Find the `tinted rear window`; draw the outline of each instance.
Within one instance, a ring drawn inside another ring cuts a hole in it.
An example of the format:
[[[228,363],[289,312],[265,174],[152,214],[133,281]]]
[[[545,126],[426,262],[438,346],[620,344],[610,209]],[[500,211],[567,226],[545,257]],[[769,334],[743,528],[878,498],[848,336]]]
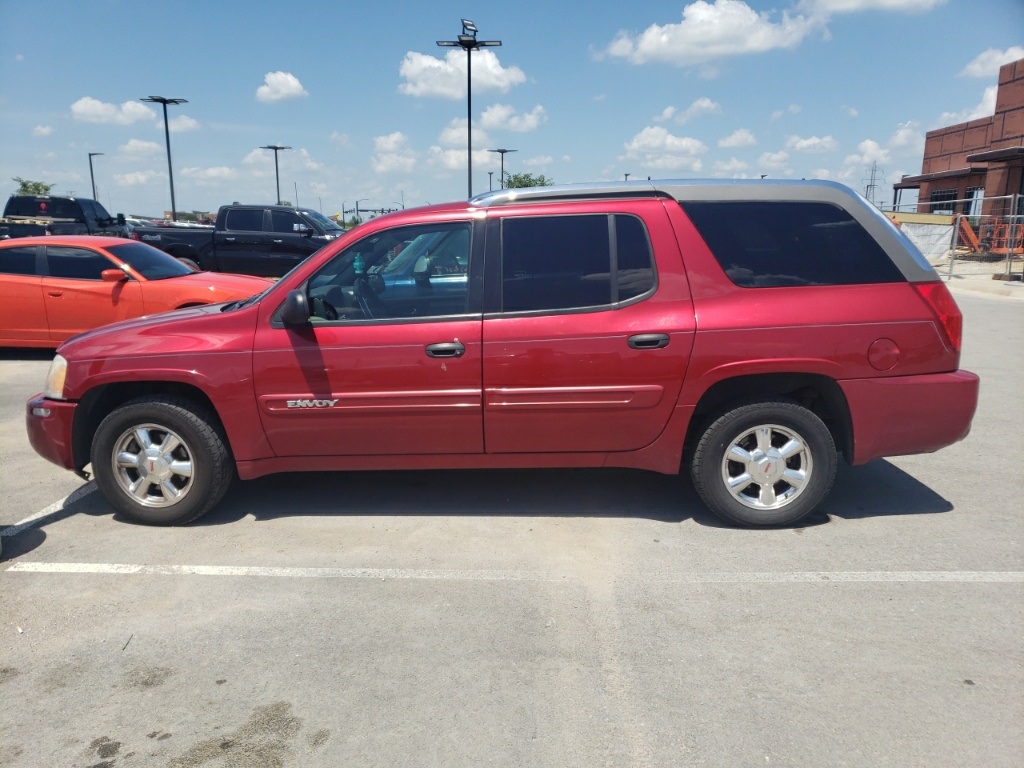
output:
[[[636,298],[654,289],[655,281],[652,254],[646,231],[641,221],[633,216],[620,214],[508,218],[502,223],[502,310],[507,311],[561,310],[615,305]]]
[[[6,206],[5,215],[10,216],[41,217],[66,218],[82,222],[82,211],[78,202],[60,198],[37,197],[10,197]]]
[[[231,209],[227,212],[225,226],[226,230],[243,231],[263,231],[263,219],[264,213],[263,209]]]
[[[772,287],[822,285],[843,285],[900,282],[905,279],[884,251],[855,219],[842,209],[829,203],[803,202],[686,202],[681,205],[730,279],[740,287]]]
[[[0,273],[22,275],[35,275],[36,246],[29,247],[15,247],[0,249]]]

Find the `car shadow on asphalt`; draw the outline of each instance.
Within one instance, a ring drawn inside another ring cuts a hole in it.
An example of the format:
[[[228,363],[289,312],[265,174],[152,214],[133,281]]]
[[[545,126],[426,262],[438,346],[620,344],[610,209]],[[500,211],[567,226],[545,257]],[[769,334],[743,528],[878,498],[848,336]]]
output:
[[[250,515],[259,521],[294,516],[356,515],[361,516],[454,516],[640,518],[676,524],[688,519],[707,527],[730,527],[704,508],[687,475],[669,476],[637,470],[615,469],[544,470],[457,470],[319,473],[287,473],[236,483],[220,506],[193,525],[225,525]],[[852,520],[870,517],[937,514],[953,511],[953,504],[887,460],[877,460],[859,468],[840,465],[832,492],[819,509],[793,527],[802,528],[828,523],[832,518]]]

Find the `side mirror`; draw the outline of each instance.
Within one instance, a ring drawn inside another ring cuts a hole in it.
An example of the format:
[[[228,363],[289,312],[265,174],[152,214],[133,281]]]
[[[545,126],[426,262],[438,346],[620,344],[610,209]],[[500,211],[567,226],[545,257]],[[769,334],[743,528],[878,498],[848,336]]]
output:
[[[128,275],[121,269],[115,269],[106,269],[101,272],[101,278],[103,282],[117,283],[128,279]]]
[[[126,222],[125,217],[123,213],[118,213],[116,216],[116,223],[120,226],[125,226]]]
[[[311,316],[307,298],[304,292],[296,289],[288,293],[280,311],[280,317],[283,323],[287,326],[299,326],[308,324]]]
[[[308,225],[300,223],[296,224],[293,224],[293,231],[305,235],[311,235],[313,231]]]

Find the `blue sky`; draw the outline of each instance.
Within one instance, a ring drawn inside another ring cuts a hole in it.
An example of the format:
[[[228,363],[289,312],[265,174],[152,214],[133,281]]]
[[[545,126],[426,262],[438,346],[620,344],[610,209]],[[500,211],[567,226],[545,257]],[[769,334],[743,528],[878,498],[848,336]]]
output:
[[[705,0],[453,2],[241,2],[52,0],[35,9],[13,0],[0,0],[0,196],[15,190],[14,176],[55,184],[53,192],[90,196],[88,153],[103,152],[93,160],[99,199],[113,212],[156,215],[171,207],[161,112],[138,99],[152,95],[189,100],[170,109],[175,194],[179,210],[212,210],[229,201],[272,202],[275,195],[273,153],[260,145],[291,145],[279,155],[282,198],[332,214],[360,199],[360,208],[386,208],[466,198],[466,53],[434,44],[458,36],[462,17],[476,22],[480,39],[500,39],[504,46],[473,54],[474,193],[498,186],[499,157],[486,149],[507,148],[505,171],[542,174],[560,183],[631,178],[758,177],[832,178],[863,191],[874,161],[885,202],[900,175],[919,172],[925,131],[992,113],[999,63],[1024,57],[1024,2],[1017,0]]]

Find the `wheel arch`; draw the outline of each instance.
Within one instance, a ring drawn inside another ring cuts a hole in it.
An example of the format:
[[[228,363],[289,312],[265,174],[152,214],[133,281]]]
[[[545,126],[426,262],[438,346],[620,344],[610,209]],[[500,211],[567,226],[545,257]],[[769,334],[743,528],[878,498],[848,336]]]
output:
[[[72,440],[73,457],[76,469],[80,469],[89,463],[93,437],[104,418],[121,405],[137,398],[149,395],[164,395],[189,401],[208,413],[215,419],[215,427],[225,439],[225,444],[230,452],[230,444],[222,421],[210,397],[199,387],[185,383],[169,381],[138,381],[102,384],[91,389],[81,398],[75,411]]]
[[[837,447],[848,462],[853,458],[853,432],[849,406],[840,386],[835,380],[825,375],[797,372],[753,374],[734,377],[716,382],[705,391],[698,401],[688,427],[684,447],[684,467],[708,425],[723,412],[749,402],[772,400],[788,400],[799,404],[816,414],[827,426]]]

